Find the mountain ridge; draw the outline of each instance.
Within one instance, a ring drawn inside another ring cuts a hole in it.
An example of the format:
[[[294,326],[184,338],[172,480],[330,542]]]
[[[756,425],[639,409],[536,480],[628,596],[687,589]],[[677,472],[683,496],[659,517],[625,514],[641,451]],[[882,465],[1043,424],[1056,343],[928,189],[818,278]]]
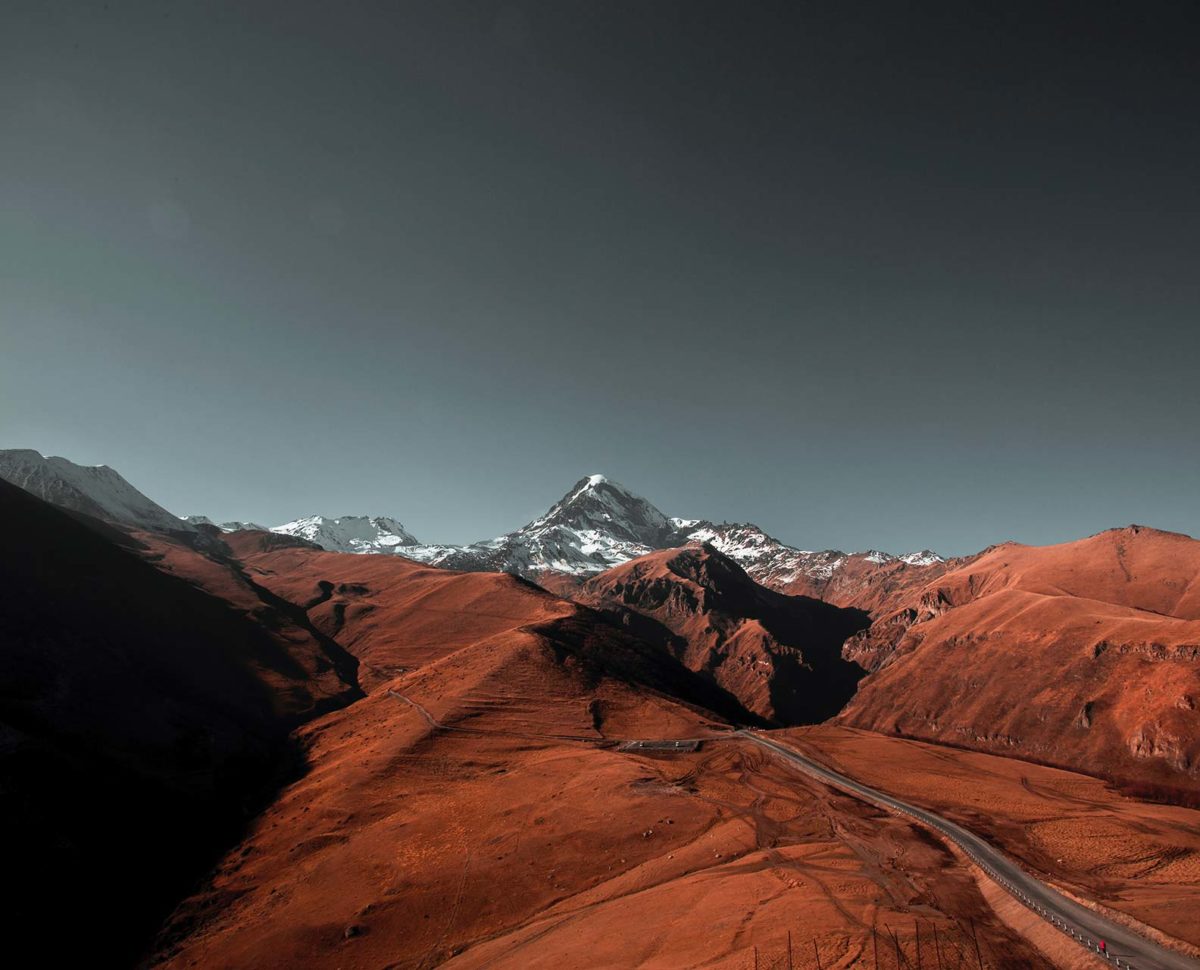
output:
[[[377,543],[366,539],[357,546],[329,545],[333,551],[400,554],[425,564],[465,571],[510,571],[536,580],[547,572],[583,579],[653,552],[704,541],[742,566],[755,580],[771,588],[790,592],[795,584],[805,587],[795,591],[808,593],[814,584],[829,579],[846,564],[858,562],[916,568],[944,565],[946,559],[927,549],[898,556],[874,550],[848,553],[838,550],[809,551],[785,544],[752,523],[715,523],[708,520],[666,516],[654,505],[617,482],[597,473],[580,478],[546,513],[518,529],[494,538],[464,545],[423,543],[406,533],[411,541],[394,541],[384,536]],[[295,522],[271,528],[273,532],[297,535],[325,546],[315,531],[304,533]]]
[[[107,465],[85,466],[57,456],[46,457],[34,449],[2,449],[0,453],[0,478],[54,505],[98,518],[153,531],[195,532],[194,525],[174,515],[135,488],[114,469]]]
[[[905,587],[919,576],[947,569],[947,560],[927,549],[898,556],[874,550],[854,553],[804,550],[782,542],[752,523],[717,523],[704,519],[669,517],[648,501],[602,473],[580,478],[545,514],[506,534],[464,545],[422,542],[394,517],[353,515],[336,516],[310,515],[270,527],[243,521],[215,522],[205,515],[174,516],[107,466],[84,467],[60,458],[46,458],[31,450],[0,451],[0,476],[54,504],[136,529],[157,532],[267,532],[304,541],[334,552],[400,555],[424,564],[460,571],[511,572],[536,581],[548,575],[577,582],[653,552],[703,541],[735,561],[759,583],[778,591],[828,598],[843,605],[855,605],[860,587],[878,572],[899,573]]]
[[[665,649],[679,657],[686,666],[708,678],[738,699],[748,710],[772,723],[790,725],[819,722],[842,709],[865,671],[841,655],[842,643],[870,622],[865,611],[842,608],[809,597],[785,595],[757,584],[737,562],[707,543],[693,543],[684,547],[657,551],[591,577],[574,592],[573,600],[617,614],[627,626],[649,639],[655,639],[653,628],[644,623],[631,623],[624,615],[628,610],[670,632]]]

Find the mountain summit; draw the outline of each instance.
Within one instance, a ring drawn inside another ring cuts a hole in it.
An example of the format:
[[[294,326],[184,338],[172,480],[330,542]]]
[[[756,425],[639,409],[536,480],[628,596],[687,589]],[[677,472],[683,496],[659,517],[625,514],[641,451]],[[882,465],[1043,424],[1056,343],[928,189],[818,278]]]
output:
[[[317,544],[329,551],[355,553],[395,553],[405,547],[418,545],[418,541],[397,519],[386,517],[348,516],[332,518],[314,515],[271,528],[270,532],[297,537]]]
[[[135,488],[118,473],[107,465],[83,466],[60,457],[45,457],[33,449],[0,449],[0,478],[57,506],[138,529],[163,532],[192,532],[196,527],[172,514]]]
[[[570,530],[579,534],[603,534],[612,539],[660,548],[676,531],[665,515],[648,501],[634,494],[622,485],[599,474],[593,474],[581,480],[542,517],[524,527],[523,532],[529,534],[558,529]]]
[[[506,571],[531,576],[547,571],[587,576],[633,559],[655,549],[674,545],[675,531],[667,517],[653,505],[604,475],[594,474],[579,480],[547,513],[515,531],[493,539],[466,546],[420,546],[402,549],[402,554],[419,561],[454,569],[481,571]]]

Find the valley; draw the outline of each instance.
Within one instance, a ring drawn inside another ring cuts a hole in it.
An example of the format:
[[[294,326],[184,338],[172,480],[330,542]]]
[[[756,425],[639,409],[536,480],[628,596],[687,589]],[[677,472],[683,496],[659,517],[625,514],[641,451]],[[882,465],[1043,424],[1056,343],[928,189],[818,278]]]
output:
[[[1135,526],[1057,547],[998,546],[970,558],[820,555],[801,577],[775,570],[787,550],[755,558],[715,533],[663,549],[648,547],[709,526],[671,519],[597,475],[584,479],[485,569],[445,568],[406,555],[413,546],[372,547],[371,535],[408,536],[398,521],[349,517],[302,533],[190,521],[164,529],[153,503],[127,484],[50,465],[0,493],[23,541],[8,558],[22,592],[7,620],[5,648],[21,660],[0,711],[8,732],[56,746],[65,771],[39,767],[40,805],[5,809],[5,820],[55,840],[65,831],[54,813],[72,786],[96,787],[98,764],[142,765],[138,784],[117,784],[97,806],[99,824],[73,827],[63,865],[86,858],[97,894],[120,855],[130,856],[122,878],[142,896],[124,946],[161,968],[702,967],[955,967],[1095,966],[1099,959],[1014,898],[938,830],[791,764],[789,750],[974,833],[1031,876],[1107,920],[1116,955],[1141,968],[1200,966],[1194,912],[1200,900],[1200,812],[1131,795],[1186,803],[1196,793],[1194,607],[1200,542]],[[547,569],[571,547],[564,532],[605,534],[598,570]],[[85,670],[105,701],[63,708],[73,670]],[[182,824],[201,835],[188,857],[162,851],[167,832]],[[27,754],[0,760],[8,786],[34,785]],[[37,666],[52,643],[62,670],[48,678]],[[101,904],[89,910],[95,932],[118,917]],[[54,914],[27,910],[21,918],[48,931]],[[680,748],[629,743],[688,739]],[[36,866],[38,839],[19,865]]]

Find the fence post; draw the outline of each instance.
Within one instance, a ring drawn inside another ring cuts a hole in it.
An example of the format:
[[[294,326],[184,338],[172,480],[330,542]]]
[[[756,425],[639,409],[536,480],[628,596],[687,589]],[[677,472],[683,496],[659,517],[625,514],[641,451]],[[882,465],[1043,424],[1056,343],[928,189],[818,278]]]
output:
[[[974,945],[976,953],[979,970],[983,970],[982,958],[974,922],[972,917],[970,923]]]

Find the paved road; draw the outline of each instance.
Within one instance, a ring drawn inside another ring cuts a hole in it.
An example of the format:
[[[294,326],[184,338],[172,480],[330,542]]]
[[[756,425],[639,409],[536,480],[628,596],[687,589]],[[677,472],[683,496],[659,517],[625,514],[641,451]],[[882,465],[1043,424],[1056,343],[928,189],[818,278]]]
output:
[[[951,839],[993,880],[1026,906],[1069,936],[1098,955],[1098,944],[1102,939],[1107,945],[1107,961],[1124,970],[1200,970],[1200,961],[1167,949],[1065,897],[1023,870],[999,851],[966,829],[929,811],[916,807],[845,776],[754,730],[744,729],[713,737],[682,742],[690,745],[699,740],[716,740],[742,737],[772,752],[811,777],[880,807],[907,815]],[[419,703],[393,689],[388,694],[412,707],[433,729],[462,731],[468,733],[492,733],[475,729],[442,724]],[[597,742],[592,738],[552,735],[531,735],[516,733],[521,737]],[[643,742],[625,744],[662,745],[669,742]]]
[[[1138,970],[1200,970],[1199,961],[1167,949],[1065,897],[1023,870],[998,850],[964,828],[939,816],[857,782],[810,759],[793,749],[751,730],[743,730],[736,733],[774,753],[810,776],[877,806],[908,815],[952,840],[995,881],[1030,909],[1095,953],[1100,940],[1106,941],[1109,962],[1116,966]]]

